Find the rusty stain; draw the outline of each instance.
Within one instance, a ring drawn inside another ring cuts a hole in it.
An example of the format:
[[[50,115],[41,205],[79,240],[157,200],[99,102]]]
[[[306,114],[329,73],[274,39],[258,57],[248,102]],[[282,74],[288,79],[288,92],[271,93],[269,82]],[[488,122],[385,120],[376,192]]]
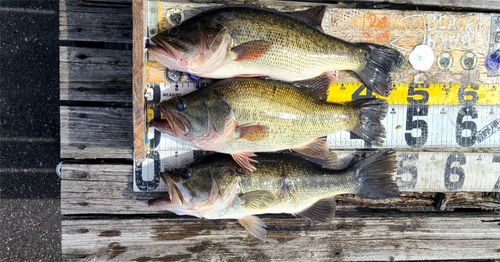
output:
[[[85,149],[87,147],[84,145],[78,145],[78,148],[81,150]]]
[[[85,178],[89,175],[86,173],[80,173],[79,176],[81,178]]]
[[[104,230],[106,231],[102,231],[98,236],[105,237],[111,237],[120,236],[121,234],[121,232],[117,230]]]

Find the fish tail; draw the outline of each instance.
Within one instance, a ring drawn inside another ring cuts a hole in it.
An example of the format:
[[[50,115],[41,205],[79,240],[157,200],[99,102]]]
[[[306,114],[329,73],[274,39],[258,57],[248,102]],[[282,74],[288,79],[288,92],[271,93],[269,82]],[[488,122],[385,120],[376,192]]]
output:
[[[392,80],[390,74],[390,72],[401,67],[404,61],[403,55],[398,51],[394,49],[379,45],[364,43],[360,43],[368,52],[367,62],[363,68],[357,73],[367,88],[383,96],[388,96],[391,91],[391,84]]]
[[[365,159],[358,162],[352,167],[355,171],[359,185],[355,194],[359,196],[376,199],[396,197],[400,195],[398,187],[393,178],[393,173],[395,173],[397,164],[395,152],[392,150],[382,150],[372,155]]]
[[[383,138],[385,138],[385,129],[381,122],[382,119],[384,119],[387,113],[387,101],[380,99],[362,99],[360,100],[356,100],[347,104],[354,108],[354,110],[360,112],[359,120],[357,124],[352,131],[356,136],[372,144],[372,145],[381,146],[383,143]]]

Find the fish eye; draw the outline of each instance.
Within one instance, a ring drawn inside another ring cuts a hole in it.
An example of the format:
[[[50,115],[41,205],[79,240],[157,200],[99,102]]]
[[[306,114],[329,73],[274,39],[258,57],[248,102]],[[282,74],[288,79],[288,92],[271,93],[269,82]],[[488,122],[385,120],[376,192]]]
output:
[[[190,178],[191,176],[190,172],[188,171],[190,170],[185,169],[181,171],[180,174],[181,177],[186,180]]]
[[[185,110],[187,106],[185,102],[181,100],[179,100],[176,105],[177,110],[181,111]]]
[[[179,29],[176,27],[174,27],[169,30],[169,35],[172,37],[174,37],[178,35],[179,33]]]

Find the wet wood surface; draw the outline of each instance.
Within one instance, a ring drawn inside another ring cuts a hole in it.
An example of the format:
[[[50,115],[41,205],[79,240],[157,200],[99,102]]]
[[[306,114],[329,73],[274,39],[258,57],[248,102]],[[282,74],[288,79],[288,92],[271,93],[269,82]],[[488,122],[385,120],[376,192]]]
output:
[[[444,260],[500,260],[500,197],[498,193],[463,192],[445,194],[433,192],[405,193],[399,198],[383,200],[373,200],[347,195],[337,197],[337,217],[329,223],[319,223],[312,226],[308,221],[287,215],[272,215],[262,216],[268,231],[268,238],[264,243],[252,237],[234,220],[205,220],[189,217],[182,217],[147,206],[147,200],[160,197],[163,193],[137,193],[132,190],[134,135],[135,118],[143,105],[133,103],[132,82],[140,81],[141,65],[137,63],[142,54],[133,52],[132,45],[143,41],[132,31],[133,23],[139,23],[132,14],[132,0],[62,0],[60,4],[60,53],[61,105],[61,156],[64,160],[61,179],[62,249],[63,261],[318,261],[375,261]],[[428,1],[419,3],[434,6],[468,7],[490,9],[497,1],[454,1],[449,3]],[[384,1],[384,4],[420,4],[412,1]],[[349,8],[350,1],[343,4]]]

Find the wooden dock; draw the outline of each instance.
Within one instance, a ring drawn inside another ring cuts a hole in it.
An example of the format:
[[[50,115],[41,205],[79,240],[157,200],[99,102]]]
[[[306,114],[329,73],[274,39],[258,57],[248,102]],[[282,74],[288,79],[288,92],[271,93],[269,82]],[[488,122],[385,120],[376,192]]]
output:
[[[182,217],[147,206],[147,200],[161,196],[161,193],[137,193],[132,190],[134,138],[132,95],[133,76],[143,65],[132,62],[132,43],[143,39],[133,39],[133,25],[139,18],[132,13],[132,0],[60,0],[60,77],[61,157],[64,161],[61,171],[62,255],[64,261],[364,261],[467,260],[500,261],[500,193],[476,192],[438,193],[434,192],[404,193],[398,199],[370,200],[350,195],[338,196],[336,218],[329,223],[317,223],[313,225],[302,219],[287,215],[267,215],[262,217],[267,227],[268,237],[265,243],[251,236],[234,220],[204,220],[191,217]],[[445,1],[419,1],[436,9],[449,4],[451,11],[464,7],[499,12],[500,1],[453,1],[452,5]],[[400,3],[416,4],[417,1],[394,1],[373,4],[345,3],[338,6],[392,8],[391,2],[396,3],[398,8],[409,8]]]

